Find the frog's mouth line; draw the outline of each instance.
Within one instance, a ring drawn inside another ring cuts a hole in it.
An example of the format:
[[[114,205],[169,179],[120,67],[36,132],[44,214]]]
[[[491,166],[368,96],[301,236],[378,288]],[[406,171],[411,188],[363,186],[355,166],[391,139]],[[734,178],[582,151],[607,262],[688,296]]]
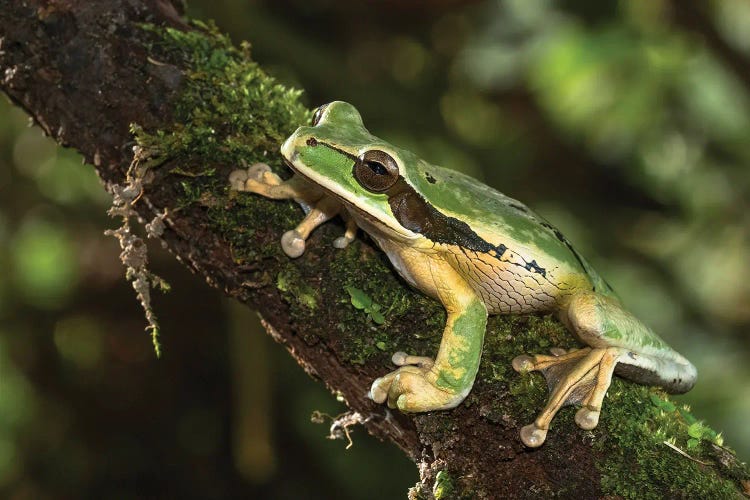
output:
[[[323,191],[328,195],[343,200],[343,197],[339,194],[315,181],[312,177],[303,173],[300,169],[296,168],[293,162],[287,158],[283,157],[285,165],[290,168],[293,172]]]

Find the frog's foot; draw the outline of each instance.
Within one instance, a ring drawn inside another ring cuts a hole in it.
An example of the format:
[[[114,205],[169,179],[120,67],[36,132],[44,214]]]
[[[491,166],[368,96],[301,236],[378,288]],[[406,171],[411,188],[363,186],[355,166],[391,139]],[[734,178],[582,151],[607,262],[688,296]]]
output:
[[[298,197],[299,193],[294,189],[296,186],[284,183],[278,175],[272,172],[269,166],[263,163],[256,163],[245,169],[234,170],[229,177],[230,188],[237,191],[253,192],[269,198],[278,199],[286,199]]]
[[[232,172],[229,177],[230,188],[234,190],[255,193],[271,199],[293,199],[301,205],[306,214],[302,222],[294,229],[284,233],[281,239],[281,245],[284,252],[291,258],[297,258],[304,253],[307,239],[313,230],[339,213],[342,209],[340,202],[331,197],[324,196],[322,191],[298,176],[293,176],[290,180],[284,181],[271,171],[268,165],[261,163],[257,163],[246,169],[239,169]],[[356,229],[356,223],[348,224],[345,235],[337,239],[334,245],[341,249],[353,240]]]
[[[597,426],[603,399],[609,387],[614,369],[621,356],[628,351],[618,347],[586,348],[564,352],[556,350],[553,355],[517,356],[512,363],[513,367],[517,372],[540,371],[544,375],[552,393],[546,406],[533,423],[522,428],[520,434],[523,443],[529,447],[538,447],[545,441],[550,422],[563,405],[581,403],[582,407],[576,414],[575,421],[581,429],[590,430]]]
[[[387,402],[389,408],[397,408],[404,412],[420,412],[452,408],[458,405],[464,398],[466,394],[458,394],[447,389],[439,388],[436,384],[437,376],[432,369],[434,365],[433,359],[426,357],[408,355],[402,352],[398,352],[393,355],[392,362],[400,367],[400,368],[374,381],[370,390],[370,398],[377,403]]]

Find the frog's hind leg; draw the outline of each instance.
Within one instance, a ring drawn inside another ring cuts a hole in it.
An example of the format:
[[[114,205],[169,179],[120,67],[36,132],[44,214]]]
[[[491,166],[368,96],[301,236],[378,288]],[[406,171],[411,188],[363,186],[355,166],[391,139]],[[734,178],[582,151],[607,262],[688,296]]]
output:
[[[617,299],[594,293],[582,293],[573,297],[561,308],[560,319],[579,338],[590,347],[555,356],[520,356],[514,359],[513,366],[517,371],[542,371],[551,389],[551,395],[546,407],[532,424],[523,428],[521,432],[522,441],[528,446],[535,447],[543,443],[552,418],[563,405],[579,403],[583,405],[576,415],[576,422],[581,428],[589,430],[597,426],[603,400],[615,371],[641,384],[658,385],[671,392],[684,392],[693,386],[697,373],[691,363],[672,349],[650,329],[622,307]]]

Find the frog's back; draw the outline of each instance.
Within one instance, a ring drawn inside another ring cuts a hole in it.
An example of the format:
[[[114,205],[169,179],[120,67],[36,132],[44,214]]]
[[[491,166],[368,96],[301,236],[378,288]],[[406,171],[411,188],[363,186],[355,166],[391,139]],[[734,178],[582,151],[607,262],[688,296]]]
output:
[[[556,301],[560,296],[572,294],[583,288],[614,296],[613,290],[576,250],[560,231],[521,202],[505,195],[473,178],[462,173],[426,163],[420,160],[420,167],[407,173],[409,182],[430,201],[434,208],[448,218],[468,222],[469,231],[476,236],[476,241],[463,236],[461,246],[467,251],[481,257],[484,265],[514,273],[523,280],[538,283],[540,292],[535,310],[545,309],[551,300],[544,295],[553,296]]]

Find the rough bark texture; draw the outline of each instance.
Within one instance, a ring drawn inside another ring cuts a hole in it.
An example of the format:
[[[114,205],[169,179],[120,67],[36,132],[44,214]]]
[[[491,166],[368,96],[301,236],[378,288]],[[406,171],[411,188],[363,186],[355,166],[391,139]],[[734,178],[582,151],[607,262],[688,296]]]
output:
[[[293,205],[253,199],[255,216],[268,222],[245,234],[241,258],[234,237],[245,229],[234,219],[218,225],[216,215],[236,209],[241,202],[224,190],[204,191],[186,202],[183,176],[174,174],[176,166],[167,159],[150,173],[144,194],[133,206],[146,221],[166,210],[164,240],[174,255],[216,287],[262,311],[270,331],[311,375],[320,379],[366,419],[366,428],[375,435],[394,442],[419,465],[422,482],[412,495],[427,497],[566,497],[595,498],[609,495],[629,497],[695,497],[740,496],[747,472],[729,452],[707,441],[693,453],[709,465],[701,465],[660,444],[671,436],[683,448],[688,423],[655,392],[616,380],[599,429],[585,433],[572,425],[572,411],[562,411],[541,450],[526,450],[518,439],[518,430],[541,406],[546,392],[537,376],[520,376],[509,370],[511,355],[541,349],[539,338],[552,338],[552,343],[573,344],[564,331],[549,318],[492,319],[478,383],[465,403],[453,411],[407,417],[372,403],[366,396],[371,381],[391,369],[388,359],[393,350],[412,348],[422,354],[434,353],[444,317],[439,306],[419,296],[396,278],[379,252],[363,241],[342,252],[330,251],[330,242],[340,228],[323,227],[313,236],[305,256],[291,264],[278,250],[278,237],[300,213]],[[143,30],[142,23],[193,31],[168,0],[1,1],[0,6],[0,88],[18,105],[27,111],[44,131],[63,145],[76,148],[100,175],[108,189],[124,184],[136,142],[128,127],[135,122],[146,131],[171,130],[190,70],[180,56],[159,49],[158,32]],[[346,284],[365,288],[374,280],[369,292],[392,306],[386,330],[373,324],[347,302]],[[215,170],[218,179],[224,179],[233,166],[196,153],[194,159]]]

